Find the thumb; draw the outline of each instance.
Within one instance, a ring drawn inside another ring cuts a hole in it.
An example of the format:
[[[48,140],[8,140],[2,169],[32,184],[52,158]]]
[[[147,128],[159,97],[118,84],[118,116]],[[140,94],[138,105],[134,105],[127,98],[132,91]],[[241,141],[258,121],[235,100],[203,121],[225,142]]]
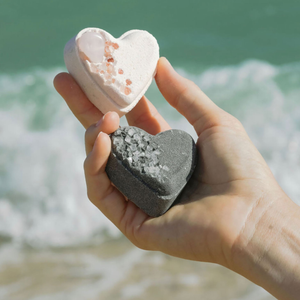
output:
[[[198,136],[205,130],[211,127],[221,125],[222,121],[227,114],[228,117],[228,114],[211,101],[208,96],[205,95],[195,83],[179,75],[173,68],[166,58],[160,58],[157,68],[156,81],[158,88],[167,101],[180,113],[188,120],[190,124],[194,126]]]

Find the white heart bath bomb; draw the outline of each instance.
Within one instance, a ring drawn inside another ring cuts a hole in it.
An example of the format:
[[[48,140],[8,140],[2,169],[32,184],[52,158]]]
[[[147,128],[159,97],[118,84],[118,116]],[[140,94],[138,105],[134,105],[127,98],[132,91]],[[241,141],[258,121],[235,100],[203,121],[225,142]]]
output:
[[[64,57],[66,66],[69,72],[75,79],[92,103],[104,114],[109,111],[115,111],[121,116],[127,113],[135,106],[146,91],[151,83],[156,71],[157,62],[159,58],[159,47],[156,40],[151,34],[146,31],[138,30],[132,30],[127,32],[117,39],[104,30],[96,28],[86,28],[80,32],[66,44],[64,51]]]

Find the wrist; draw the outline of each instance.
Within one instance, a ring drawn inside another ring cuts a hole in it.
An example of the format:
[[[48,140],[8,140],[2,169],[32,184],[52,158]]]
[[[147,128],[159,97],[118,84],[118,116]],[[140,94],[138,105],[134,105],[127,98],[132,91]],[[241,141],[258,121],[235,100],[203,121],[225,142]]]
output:
[[[279,299],[296,299],[300,293],[299,285],[300,277],[300,207],[291,201],[281,190],[279,193],[272,193],[272,196],[257,201],[255,206],[249,214],[244,227],[238,238],[235,242],[232,248],[232,270],[239,273],[250,280],[266,289],[272,294]]]

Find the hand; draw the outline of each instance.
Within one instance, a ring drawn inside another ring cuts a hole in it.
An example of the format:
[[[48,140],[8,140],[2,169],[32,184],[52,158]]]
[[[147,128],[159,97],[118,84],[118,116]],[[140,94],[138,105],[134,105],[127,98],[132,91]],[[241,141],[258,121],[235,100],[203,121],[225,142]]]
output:
[[[108,135],[119,127],[119,116],[111,111],[104,116],[86,97],[70,75],[64,73],[57,76],[54,82],[56,88],[66,101],[73,113],[86,128],[86,145],[87,157],[84,165],[89,199],[117,226],[131,242],[142,249],[158,250],[171,255],[187,259],[218,263],[240,273],[256,283],[260,282],[254,273],[246,270],[249,266],[248,261],[242,262],[238,259],[240,253],[246,253],[247,241],[251,243],[251,237],[271,207],[282,207],[291,202],[279,186],[261,155],[252,143],[240,122],[235,118],[218,107],[192,82],[177,74],[165,58],[161,58],[158,63],[156,79],[157,86],[167,101],[174,107],[193,125],[198,136],[197,143],[199,158],[195,172],[181,195],[180,204],[173,207],[163,215],[157,218],[151,218],[124,197],[110,182],[105,172],[105,167],[110,151],[110,141]],[[126,115],[129,125],[140,127],[152,135],[171,128],[144,96],[134,109]]]

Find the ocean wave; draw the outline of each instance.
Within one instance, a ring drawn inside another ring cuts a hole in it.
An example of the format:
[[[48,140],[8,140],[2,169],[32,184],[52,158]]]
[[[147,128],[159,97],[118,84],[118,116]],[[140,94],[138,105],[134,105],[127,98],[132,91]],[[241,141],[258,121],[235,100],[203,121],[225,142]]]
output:
[[[119,235],[118,231],[87,199],[83,173],[84,150],[83,139],[84,131],[52,86],[53,78],[61,69],[33,70],[18,74],[0,74],[0,239],[3,243],[28,244],[34,247],[62,246],[103,240],[106,235]],[[294,201],[300,203],[298,183],[300,178],[300,121],[300,108],[299,104],[300,94],[300,63],[281,66],[274,66],[266,62],[251,60],[234,66],[220,67],[216,66],[202,71],[198,74],[190,73],[183,68],[176,68],[180,73],[200,86],[211,98],[218,105],[241,120],[254,143],[267,161],[280,185]],[[167,104],[153,84],[147,93],[148,98],[156,105],[161,113],[173,127],[183,129],[190,133],[196,138],[192,128],[185,119]]]

